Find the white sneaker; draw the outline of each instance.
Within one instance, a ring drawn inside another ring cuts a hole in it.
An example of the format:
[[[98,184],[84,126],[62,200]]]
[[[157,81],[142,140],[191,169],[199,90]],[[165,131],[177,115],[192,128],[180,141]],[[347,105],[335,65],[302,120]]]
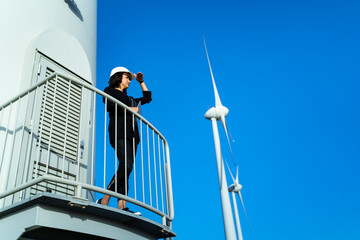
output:
[[[127,207],[123,209],[121,210],[123,210],[134,214],[138,216],[142,216],[141,212],[134,212],[128,209],[130,208]]]

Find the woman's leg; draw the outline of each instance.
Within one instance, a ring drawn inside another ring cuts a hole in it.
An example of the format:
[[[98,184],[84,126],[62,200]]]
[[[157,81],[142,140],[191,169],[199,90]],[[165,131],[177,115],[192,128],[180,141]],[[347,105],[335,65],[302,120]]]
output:
[[[118,169],[116,175],[114,175],[107,188],[108,190],[115,191],[115,184],[116,186],[116,192],[125,195],[129,192],[129,187],[128,183],[129,177],[133,168],[133,149],[132,145],[130,141],[126,141],[126,164],[125,163],[125,142],[123,139],[119,139],[118,142],[116,154],[118,159]],[[104,205],[108,205],[110,200],[111,196],[105,194],[101,202]],[[118,209],[122,209],[126,207],[126,201],[118,199]],[[125,176],[125,168],[127,171]],[[116,185],[115,183],[116,180]],[[126,165],[126,169],[125,166]]]
[[[129,177],[132,171],[133,167],[133,154],[132,145],[130,141],[126,141],[126,164],[125,163],[125,151],[121,151],[125,149],[125,142],[123,139],[121,142],[122,150],[118,152],[118,160],[122,159],[124,160],[120,163],[119,162],[118,176],[120,176],[120,178],[118,178],[118,192],[122,194],[127,196],[129,191]],[[118,199],[118,208],[123,210],[126,206],[126,201],[124,200]],[[123,165],[120,166],[120,164],[123,164]],[[126,172],[125,174],[125,170],[126,168]]]
[[[105,194],[103,198],[102,198],[100,203],[103,205],[108,205],[111,197],[112,196],[108,195]],[[114,190],[114,185],[115,187],[114,181],[115,175],[114,175],[107,188],[109,190],[115,191]]]
[[[118,200],[118,209],[124,209],[126,206],[126,201],[124,200]]]
[[[110,195],[104,195],[104,197],[102,198],[100,203],[103,205],[108,205],[111,197]]]

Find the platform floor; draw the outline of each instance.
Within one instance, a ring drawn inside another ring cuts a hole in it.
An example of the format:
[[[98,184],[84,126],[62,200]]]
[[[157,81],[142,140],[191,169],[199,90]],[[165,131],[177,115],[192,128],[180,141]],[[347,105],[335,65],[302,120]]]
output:
[[[165,226],[150,219],[121,210],[87,201],[77,200],[75,198],[47,193],[42,193],[27,199],[25,199],[10,206],[0,209],[0,233],[8,232],[10,238],[3,239],[19,239],[12,236],[17,236],[21,239],[81,239],[87,240],[98,239],[154,239],[174,237],[176,234],[172,230]]]

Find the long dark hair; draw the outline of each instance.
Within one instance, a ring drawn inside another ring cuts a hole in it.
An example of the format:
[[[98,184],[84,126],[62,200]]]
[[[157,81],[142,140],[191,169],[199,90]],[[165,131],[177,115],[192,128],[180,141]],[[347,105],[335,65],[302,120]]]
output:
[[[109,81],[108,83],[110,88],[115,88],[119,87],[121,82],[122,82],[122,78],[123,74],[122,72],[118,72],[116,73],[110,77]]]

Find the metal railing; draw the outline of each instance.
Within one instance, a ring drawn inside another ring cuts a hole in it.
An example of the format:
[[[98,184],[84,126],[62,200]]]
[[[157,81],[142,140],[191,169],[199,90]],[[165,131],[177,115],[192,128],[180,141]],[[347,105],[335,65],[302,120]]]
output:
[[[87,83],[61,73],[55,72],[1,106],[0,113],[0,208],[45,191],[79,198],[85,201],[94,201],[96,196],[104,194],[129,202],[160,216],[162,224],[170,227],[174,216],[169,148],[167,141],[161,133],[146,119],[121,102]],[[118,177],[116,173],[118,162],[114,149],[109,146],[107,127],[109,121],[107,109],[109,103],[114,103],[116,114],[119,110],[124,117],[124,128],[126,128],[126,117],[131,116],[134,130],[137,124],[140,139],[139,148],[135,155],[135,144],[133,144],[133,170],[129,179],[128,196],[107,189],[107,185],[114,174]]]

